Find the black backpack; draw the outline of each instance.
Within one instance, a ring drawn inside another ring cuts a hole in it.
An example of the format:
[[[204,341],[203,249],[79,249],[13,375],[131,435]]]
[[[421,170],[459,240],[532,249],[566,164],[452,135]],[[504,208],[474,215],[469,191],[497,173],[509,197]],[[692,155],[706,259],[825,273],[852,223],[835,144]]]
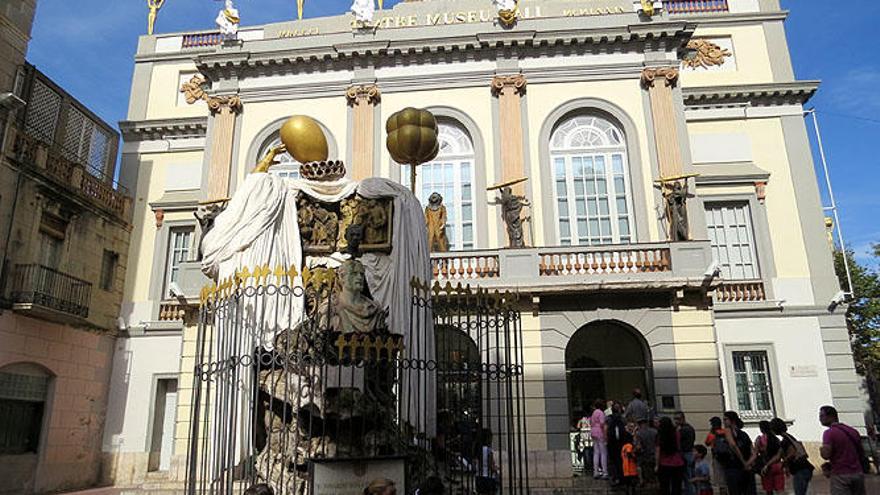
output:
[[[726,466],[736,457],[725,436],[719,435],[715,437],[712,449],[713,458],[723,465]]]

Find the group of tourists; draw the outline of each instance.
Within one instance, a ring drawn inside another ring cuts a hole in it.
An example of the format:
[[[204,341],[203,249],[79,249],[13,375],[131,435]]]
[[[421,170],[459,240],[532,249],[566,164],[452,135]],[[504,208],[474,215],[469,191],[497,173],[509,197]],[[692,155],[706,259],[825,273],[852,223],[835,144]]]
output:
[[[575,434],[575,450],[586,471],[592,470],[593,477],[621,487],[628,493],[655,491],[663,495],[712,495],[714,490],[731,495],[756,495],[758,478],[765,494],[772,495],[785,491],[786,476],[791,478],[795,495],[806,495],[815,468],[802,443],[789,433],[786,422],[779,418],[759,422],[760,434],[753,440],[744,429],[744,424],[736,411],[730,411],[710,419],[708,434],[702,443],[697,443],[695,428],[687,422],[684,412],[678,411],[671,417],[657,417],[643,399],[640,389],[634,389],[632,400],[625,407],[617,401],[595,401],[591,412],[587,413],[577,422]],[[823,473],[829,477],[832,495],[865,495],[865,477],[868,468],[859,433],[854,429],[839,422],[837,412],[833,406],[822,406],[819,415],[820,424],[827,427],[820,452],[826,462],[822,467]]]

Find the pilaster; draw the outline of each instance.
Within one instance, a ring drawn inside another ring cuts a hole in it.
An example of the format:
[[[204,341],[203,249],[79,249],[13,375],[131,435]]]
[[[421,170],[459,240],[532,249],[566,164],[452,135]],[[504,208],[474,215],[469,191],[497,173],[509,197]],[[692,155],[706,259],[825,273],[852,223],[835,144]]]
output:
[[[374,168],[374,151],[375,137],[374,133],[375,125],[374,121],[375,109],[380,100],[381,96],[378,86],[374,84],[352,85],[346,92],[347,101],[352,110],[352,136],[351,175],[353,180],[361,180],[372,176]]]
[[[491,84],[492,94],[498,98],[499,102],[500,149],[501,169],[501,176],[499,182],[514,180],[527,175],[525,168],[523,140],[522,109],[522,96],[524,95],[527,81],[521,73],[512,75],[499,75],[494,77]],[[525,184],[518,184],[514,186],[514,194],[524,195]]]
[[[662,68],[647,68],[642,71],[642,83],[649,95],[655,132],[655,140],[660,178],[677,176],[683,173],[681,150],[675,117],[675,106],[673,100],[673,90],[677,83],[679,75],[678,69],[673,67],[664,67]]]
[[[210,146],[210,160],[208,168],[207,194],[206,201],[212,201],[227,198],[230,193],[229,189],[236,120],[242,109],[240,98],[236,95],[224,95],[207,98],[207,103],[211,113],[212,124],[209,138]]]

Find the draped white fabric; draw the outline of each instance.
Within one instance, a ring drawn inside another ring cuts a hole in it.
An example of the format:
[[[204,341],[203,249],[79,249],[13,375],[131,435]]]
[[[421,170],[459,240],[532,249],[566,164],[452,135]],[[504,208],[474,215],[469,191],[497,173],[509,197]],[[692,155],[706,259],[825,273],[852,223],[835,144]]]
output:
[[[249,174],[202,240],[203,261],[202,269],[208,277],[223,279],[234,275],[240,268],[267,265],[271,268],[295,266],[300,272],[307,261],[303,255],[297,215],[296,199],[298,194],[304,194],[320,201],[334,203],[356,193],[366,198],[393,197],[392,249],[390,254],[367,253],[362,256],[368,288],[379,307],[389,308],[389,325],[392,332],[403,335],[406,357],[413,359],[434,360],[434,339],[432,319],[427,309],[413,305],[411,283],[413,276],[427,282],[431,278],[430,255],[427,244],[427,235],[422,208],[416,197],[406,188],[387,179],[371,178],[359,183],[345,179],[329,182],[281,178],[270,173]],[[281,330],[295,326],[302,320],[304,312],[303,297],[268,297],[255,303],[261,307],[244,308],[245,326],[266,349],[273,349],[275,336]],[[424,372],[411,374],[419,378],[411,383],[401,383],[402,420],[409,421],[417,431],[433,436],[436,428],[433,413],[426,415],[426,425],[418,418],[424,411],[435,411],[435,374]],[[302,286],[301,276],[287,282],[293,286]],[[411,324],[414,317],[418,318],[417,324]]]

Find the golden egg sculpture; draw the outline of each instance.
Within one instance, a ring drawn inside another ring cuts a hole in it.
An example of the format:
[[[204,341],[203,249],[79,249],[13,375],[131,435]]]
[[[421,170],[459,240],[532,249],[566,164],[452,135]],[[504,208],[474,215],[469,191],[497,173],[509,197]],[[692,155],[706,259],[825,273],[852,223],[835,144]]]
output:
[[[280,127],[280,138],[286,149],[298,162],[303,163],[324,161],[328,159],[328,145],[326,137],[320,125],[312,118],[301,115],[293,115]]]

